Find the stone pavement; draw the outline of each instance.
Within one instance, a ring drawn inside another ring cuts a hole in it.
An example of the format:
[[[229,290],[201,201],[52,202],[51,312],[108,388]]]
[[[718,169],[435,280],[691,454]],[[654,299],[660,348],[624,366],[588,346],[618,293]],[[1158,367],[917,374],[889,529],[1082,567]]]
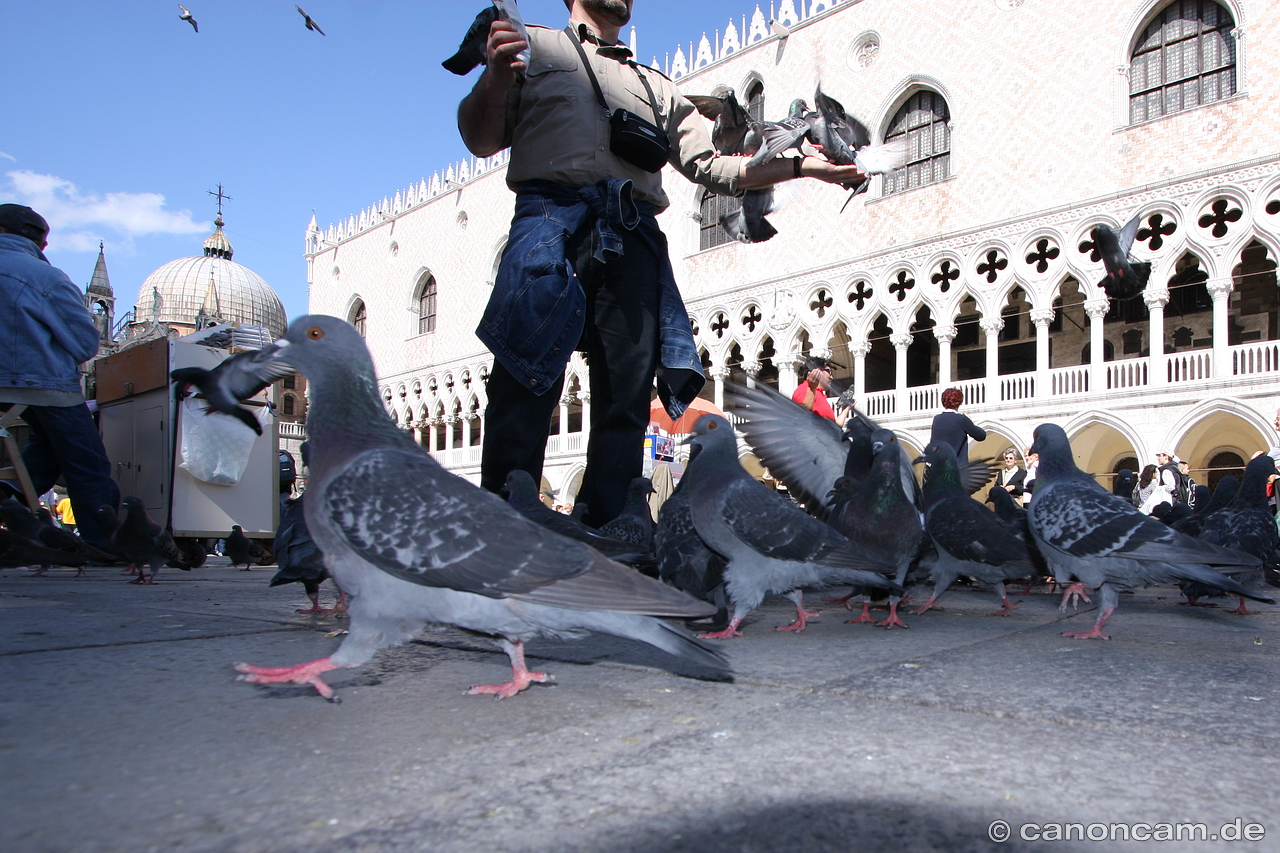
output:
[[[462,695],[468,685],[506,680],[506,657],[484,642],[450,630],[381,654],[365,668],[329,674],[343,702],[329,705],[308,688],[254,686],[235,681],[231,663],[294,664],[332,652],[341,620],[295,614],[306,602],[299,586],[268,589],[271,567],[238,572],[216,557],[194,573],[163,570],[155,587],[130,586],[117,568],[98,568],[82,579],[63,569],[38,578],[11,568],[0,573],[0,849],[12,853],[388,851],[699,853],[725,851],[1280,850],[1280,759],[1276,751],[1280,701],[1280,607],[1249,618],[1178,606],[1176,590],[1157,588],[1123,596],[1107,642],[1066,640],[1059,632],[1089,627],[1092,606],[1062,615],[1049,595],[1030,596],[1007,618],[987,618],[995,595],[957,587],[941,600],[947,610],[907,618],[909,631],[847,624],[844,608],[820,602],[821,617],[799,636],[773,631],[795,613],[787,600],[771,601],[745,623],[745,637],[725,643],[737,674],[733,684],[710,681],[653,649],[609,638],[529,644],[531,665],[554,672],[558,681],[504,701]],[[1196,841],[1081,841],[1081,832],[1122,839],[1120,824],[1143,823]],[[1079,824],[1070,841],[1025,841],[1055,824]],[[1238,835],[1252,823],[1265,828],[1261,841],[1204,840],[1201,836]],[[1011,840],[989,841],[991,823],[1008,822]]]

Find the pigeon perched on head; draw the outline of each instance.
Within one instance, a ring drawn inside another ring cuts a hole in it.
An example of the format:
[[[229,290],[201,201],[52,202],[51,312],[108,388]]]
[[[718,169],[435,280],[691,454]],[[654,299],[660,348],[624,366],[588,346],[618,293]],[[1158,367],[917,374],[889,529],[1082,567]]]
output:
[[[178,368],[170,372],[171,378],[185,387],[195,385],[211,409],[236,418],[258,434],[262,435],[262,427],[254,413],[240,405],[240,401],[251,398],[276,380],[292,372],[280,364],[269,365],[263,350],[250,350],[230,355],[211,370],[195,367]]]
[[[847,474],[836,481],[832,494],[830,524],[843,535],[878,557],[881,562],[894,566],[894,581],[899,586],[904,586],[909,568],[919,555],[924,537],[921,514],[914,501],[903,490],[900,476],[902,451],[894,432],[880,428],[870,435],[873,458],[869,471],[860,483]],[[889,599],[889,615],[877,625],[887,628],[908,627],[897,614],[900,595],[892,594]],[[870,621],[867,602],[864,606],[862,617],[854,621]]]
[[[226,556],[231,560],[230,564],[233,568],[242,564],[246,567],[241,571],[249,571],[265,554],[264,549],[244,534],[241,525],[233,525],[231,532],[225,539]]]
[[[1247,588],[1257,590],[1263,583],[1263,567],[1275,567],[1280,559],[1280,533],[1268,505],[1266,489],[1269,478],[1276,473],[1276,465],[1271,457],[1265,454],[1252,459],[1247,465],[1235,497],[1225,508],[1205,516],[1199,540],[1251,554],[1261,561],[1258,571],[1236,575],[1235,579]],[[1241,595],[1238,608],[1231,612],[1242,615],[1251,615],[1257,612],[1248,610]]]
[[[1066,431],[1053,423],[1037,427],[1031,451],[1040,456],[1034,497],[1027,512],[1031,532],[1060,585],[1073,581],[1064,593],[1062,608],[1070,597],[1086,594],[1086,589],[1100,589],[1099,617],[1090,631],[1064,633],[1069,637],[1110,639],[1101,629],[1119,602],[1119,590],[1152,584],[1193,581],[1269,603],[1274,601],[1256,595],[1219,571],[1255,571],[1260,561],[1254,556],[1188,537],[1137,510],[1131,503],[1109,493],[1075,464]]]
[[[562,536],[587,544],[610,559],[631,564],[648,564],[652,562],[652,551],[628,541],[616,539],[571,517],[547,507],[540,498],[537,486],[528,472],[517,468],[509,473],[504,487],[508,497],[508,503],[524,517]]]
[[[345,596],[339,588],[339,600],[332,610],[321,608],[318,597],[320,585],[330,577],[322,553],[312,538],[306,526],[303,496],[284,501],[273,547],[278,570],[268,585],[274,587],[295,582],[302,583],[306,594],[313,604],[310,609],[298,609],[298,613],[318,613],[345,612]]]
[[[630,543],[645,551],[652,551],[654,527],[652,514],[647,497],[654,493],[653,483],[646,477],[638,477],[633,479],[629,485],[624,509],[618,516],[601,526],[600,533],[621,541]]]
[[[323,31],[307,13],[299,6],[295,5],[295,9],[300,13],[304,19],[306,28],[309,30],[314,31],[323,36],[326,34]]]
[[[158,569],[168,563],[187,571],[191,568],[186,564],[171,534],[150,517],[141,498],[127,495],[123,500],[119,523],[109,541],[109,545],[137,568],[139,577],[129,583],[142,584],[154,584]],[[99,508],[100,518],[108,515]]]
[[[801,588],[842,583],[901,591],[901,587],[888,577],[896,565],[851,542],[828,525],[808,515],[771,489],[751,477],[739,462],[733,428],[725,417],[709,414],[699,418],[687,443],[698,449],[683,475],[681,487],[688,490],[693,526],[706,545],[726,559],[725,577],[733,615],[727,629],[703,637],[719,639],[742,635],[738,629],[742,621],[769,594],[785,594],[796,603],[797,619],[780,630],[803,631],[808,618],[816,614],[804,611]]]
[[[714,608],[608,559],[585,544],[558,535],[526,519],[499,498],[446,471],[389,419],[379,398],[373,364],[362,336],[349,324],[334,317],[311,315],[294,320],[273,354],[307,376],[312,397],[308,420],[311,472],[305,507],[307,525],[335,580],[351,596],[349,632],[334,655],[292,667],[236,666],[247,682],[311,684],[328,699],[334,694],[320,676],[326,671],[365,664],[379,649],[409,641],[428,624],[449,625],[495,639],[511,658],[512,678],[503,685],[473,687],[472,692],[507,697],[548,676],[527,670],[523,642],[539,635],[576,639],[594,631],[641,641],[723,672],[727,666],[719,653],[655,617],[692,618],[712,614]]]
[[[453,74],[461,76],[466,75],[477,66],[487,63],[486,46],[492,23],[501,16],[497,7],[490,5],[480,12],[469,27],[456,53],[442,62],[442,66]]]
[[[925,528],[937,551],[938,558],[933,570],[934,590],[928,601],[912,612],[919,614],[935,608],[935,602],[960,575],[972,577],[994,588],[1001,601],[1002,609],[988,615],[1008,615],[1014,606],[1006,594],[1004,581],[1033,574],[1035,568],[1025,543],[987,507],[970,496],[973,491],[965,482],[954,448],[946,441],[929,444],[917,461],[929,465],[923,488]]]
[[[180,4],[177,4],[180,11],[180,19],[189,23],[198,34],[198,25],[191,12],[184,6]]]
[[[1127,299],[1136,296],[1142,291],[1150,276],[1151,266],[1150,262],[1135,262],[1130,259],[1129,253],[1141,223],[1141,214],[1128,221],[1118,234],[1105,224],[1099,224],[1092,229],[1091,238],[1106,268],[1106,275],[1098,284],[1112,299]]]

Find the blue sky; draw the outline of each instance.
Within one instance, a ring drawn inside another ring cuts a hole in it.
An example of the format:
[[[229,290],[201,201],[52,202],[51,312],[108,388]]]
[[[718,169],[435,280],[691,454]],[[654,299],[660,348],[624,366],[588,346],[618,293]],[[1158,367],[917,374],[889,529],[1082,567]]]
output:
[[[457,103],[476,79],[455,77],[440,67],[486,0],[305,0],[300,4],[326,33],[323,37],[306,29],[291,0],[191,0],[186,4],[199,24],[199,34],[179,18],[177,4],[168,0],[44,0],[38,3],[6,3],[0,39],[7,65],[5,118],[0,123],[0,201],[30,204],[54,225],[47,256],[79,285],[87,284],[102,240],[120,315],[131,308],[140,284],[150,272],[171,259],[199,254],[217,208],[209,192],[222,183],[230,197],[223,212],[236,260],[261,275],[280,295],[291,318],[307,310],[303,234],[313,210],[322,229],[466,156],[453,121]],[[754,11],[755,0],[636,0],[633,18],[641,61],[665,55]],[[526,21],[561,26],[566,18],[562,0],[520,0]]]

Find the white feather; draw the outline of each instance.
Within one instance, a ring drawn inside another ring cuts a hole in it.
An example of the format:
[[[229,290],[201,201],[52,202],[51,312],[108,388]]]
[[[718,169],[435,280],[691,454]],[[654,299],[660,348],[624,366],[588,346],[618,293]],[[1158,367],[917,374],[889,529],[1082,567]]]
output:
[[[902,166],[905,162],[907,153],[905,140],[899,139],[885,144],[868,146],[861,149],[856,153],[855,162],[858,167],[868,174],[886,174]]]

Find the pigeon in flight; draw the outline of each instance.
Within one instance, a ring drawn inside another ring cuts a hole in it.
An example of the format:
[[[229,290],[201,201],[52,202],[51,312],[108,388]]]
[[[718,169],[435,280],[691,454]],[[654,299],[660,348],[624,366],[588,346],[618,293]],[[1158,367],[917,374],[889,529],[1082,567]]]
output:
[[[230,560],[233,568],[242,564],[246,567],[241,571],[249,571],[265,554],[264,549],[244,534],[241,525],[233,525],[230,533],[225,539],[226,554]]]
[[[226,358],[211,370],[197,367],[176,368],[169,374],[174,381],[182,384],[184,391],[191,386],[195,386],[208,404],[209,409],[237,418],[258,435],[262,435],[262,427],[254,413],[238,403],[254,396],[276,380],[293,372],[283,365],[269,363],[265,350],[251,350],[234,354]]]
[[[815,111],[807,115],[810,126],[809,140],[829,161],[838,165],[856,165],[867,174],[886,174],[904,165],[907,151],[904,138],[880,145],[872,145],[867,127],[860,121],[848,114],[841,103],[823,92],[819,83],[815,91]],[[870,183],[869,177],[855,184],[843,184],[851,193],[849,199],[867,190]]]
[[[1092,229],[1091,238],[1105,266],[1106,276],[1098,283],[1111,299],[1128,299],[1136,296],[1142,291],[1150,276],[1151,266],[1150,262],[1136,262],[1131,260],[1129,254],[1141,222],[1141,215],[1136,215],[1126,223],[1118,234],[1105,224],[1099,224]]]
[[[941,441],[928,445],[917,461],[929,465],[923,487],[925,528],[937,551],[938,558],[933,569],[934,591],[928,600],[912,612],[918,615],[936,607],[935,602],[960,575],[966,575],[993,587],[1001,601],[1002,609],[988,615],[1004,616],[1011,612],[1015,604],[1010,602],[1004,586],[1004,581],[1031,575],[1035,569],[1026,544],[988,508],[971,497],[972,491],[964,481],[955,450],[949,443]]]
[[[1204,520],[1199,540],[1238,550],[1256,557],[1262,562],[1257,571],[1235,576],[1246,588],[1257,589],[1263,582],[1263,566],[1275,567],[1280,553],[1280,535],[1273,516],[1268,506],[1266,488],[1269,478],[1276,473],[1275,462],[1269,455],[1263,454],[1251,460],[1246,467],[1236,495],[1227,507],[1209,514]],[[1238,608],[1230,612],[1241,615],[1251,615],[1257,612],[1249,610],[1242,595]]]
[[[299,6],[295,5],[295,7],[299,13],[304,19],[306,28],[316,32],[323,36],[326,34],[323,31],[309,15]]]
[[[1118,604],[1120,590],[1153,584],[1193,581],[1267,603],[1275,602],[1257,595],[1219,571],[1255,570],[1261,562],[1254,556],[1186,536],[1137,510],[1131,503],[1113,495],[1075,465],[1066,431],[1054,424],[1044,424],[1036,429],[1031,452],[1040,455],[1034,495],[1027,513],[1030,530],[1060,585],[1069,583],[1060,606],[1065,610],[1069,598],[1086,597],[1089,589],[1100,590],[1099,616],[1089,631],[1064,633],[1069,637],[1110,639],[1101,629]]]
[[[180,4],[177,4],[180,10],[180,19],[189,23],[198,34],[198,25],[191,12],[184,6]]]
[[[734,90],[728,89],[723,94],[706,96],[692,95],[686,97],[698,110],[700,114],[713,121],[712,142],[717,151],[722,155],[739,154],[754,154],[755,150],[747,151],[747,143],[749,134],[757,147],[760,141],[755,121],[737,99]]]
[[[456,53],[442,62],[442,66],[455,75],[464,76],[479,65],[487,64],[486,47],[491,26],[494,21],[500,18],[500,13],[496,6],[488,6],[478,14],[468,29]]]
[[[320,676],[333,669],[363,665],[380,649],[409,641],[428,624],[452,626],[495,639],[511,659],[512,679],[502,685],[472,687],[471,693],[509,697],[549,676],[527,670],[523,642],[540,635],[579,639],[591,630],[640,641],[722,672],[728,668],[720,653],[655,617],[693,618],[713,614],[714,608],[608,559],[585,544],[561,537],[526,519],[497,497],[446,471],[389,419],[379,399],[373,364],[362,336],[349,324],[332,316],[312,315],[295,320],[273,348],[275,357],[306,375],[313,397],[308,419],[311,471],[305,506],[307,525],[335,580],[351,597],[349,631],[336,653],[308,663],[283,667],[235,666],[246,682],[311,684],[327,699],[334,693]]]
[[[687,443],[697,449],[682,478],[682,487],[688,490],[692,520],[697,533],[707,546],[726,559],[725,577],[732,608],[732,620],[723,631],[702,635],[708,640],[742,636],[739,627],[744,617],[757,607],[767,594],[786,595],[797,605],[796,621],[778,629],[800,632],[815,613],[805,612],[801,588],[843,583],[901,591],[901,587],[885,575],[896,567],[852,542],[825,523],[809,515],[749,475],[738,461],[736,437],[727,418],[709,413],[698,420]]]
[[[795,99],[791,105],[787,116],[781,120],[759,122],[750,130],[744,143],[744,153],[752,154],[747,165],[754,166],[778,156],[785,151],[794,148],[799,149],[801,145],[808,137],[811,126],[806,116],[809,112],[807,102],[803,99]]]

